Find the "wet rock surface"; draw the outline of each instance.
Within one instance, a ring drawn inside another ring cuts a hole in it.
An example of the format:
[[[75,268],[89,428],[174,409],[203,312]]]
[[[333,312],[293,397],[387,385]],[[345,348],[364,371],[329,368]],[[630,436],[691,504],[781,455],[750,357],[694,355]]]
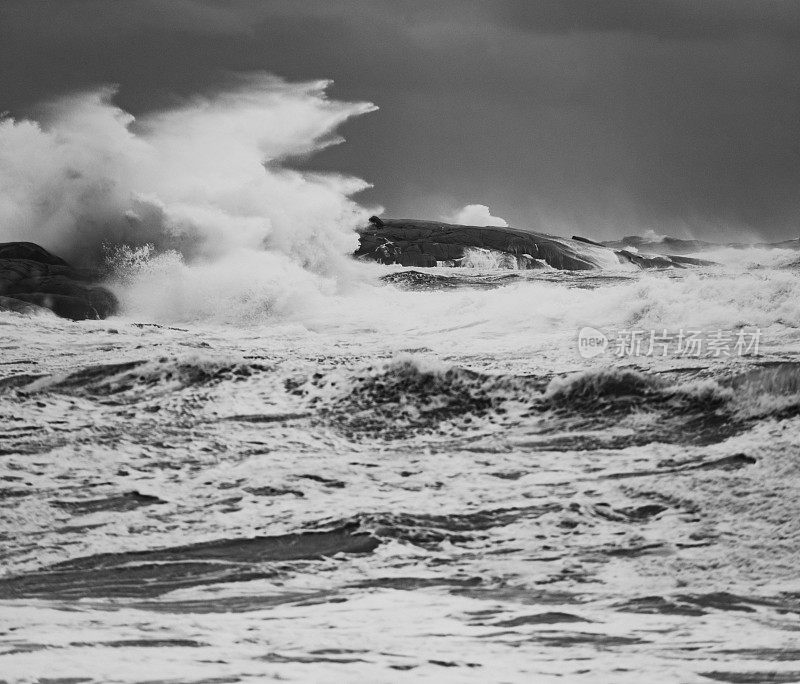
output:
[[[383,263],[417,267],[431,267],[439,265],[460,266],[470,249],[490,250],[512,258],[518,268],[542,268],[543,263],[560,270],[589,270],[602,267],[604,258],[615,258],[609,249],[562,238],[510,228],[469,226],[430,221],[405,219],[385,219],[371,217],[371,226],[360,233],[360,246],[354,255]]]
[[[94,269],[76,268],[34,243],[22,242],[0,243],[0,309],[30,315],[49,311],[61,317],[76,320],[107,318],[118,310],[118,303],[115,296],[107,289],[99,285],[102,274]]]
[[[621,264],[628,264],[644,269],[679,268],[716,265],[710,261],[689,257],[664,254],[659,249],[652,253],[639,253],[635,246],[627,243],[602,244],[586,238],[574,236],[570,239],[509,227],[460,225],[413,219],[384,219],[374,216],[370,220],[370,227],[360,231],[360,244],[354,256],[389,264],[398,264],[406,267],[475,266],[485,261],[494,267],[530,270],[549,267],[560,270],[577,271],[606,268]],[[682,250],[691,251],[684,245],[678,245]]]
[[[750,301],[731,276],[694,272],[504,271],[403,271],[384,292],[402,328],[373,318],[337,319],[301,335],[295,326],[238,329],[125,322],[86,325],[6,315],[0,374],[0,677],[10,681],[241,681],[375,681],[416,680],[620,682],[795,681],[800,665],[798,648],[800,511],[800,380],[791,273],[775,273]],[[577,360],[573,330],[552,338],[554,328],[572,326],[569,311],[587,312],[600,324],[669,325],[683,316],[688,302],[704,316],[722,304],[728,326],[741,319],[772,328],[763,358],[640,358],[634,363]]]

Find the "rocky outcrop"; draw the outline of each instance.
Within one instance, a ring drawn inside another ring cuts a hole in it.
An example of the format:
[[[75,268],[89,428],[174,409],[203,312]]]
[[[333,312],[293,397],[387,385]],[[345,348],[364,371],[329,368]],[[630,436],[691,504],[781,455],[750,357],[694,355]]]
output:
[[[627,236],[620,240],[597,243],[615,250],[633,250],[643,253],[673,256],[707,251],[724,247],[738,249],[748,249],[752,248],[767,249],[783,249],[800,251],[800,238],[794,238],[776,242],[763,242],[747,243],[739,242],[717,243],[694,239],[683,239],[666,236],[655,238],[651,236]]]
[[[360,245],[354,256],[384,263],[415,267],[454,266],[474,265],[477,252],[484,252],[487,265],[526,269],[541,268],[547,266],[561,270],[586,270],[617,267],[621,264],[631,264],[643,269],[658,268],[684,268],[688,265],[712,265],[713,262],[673,255],[639,253],[634,249],[614,249],[586,238],[575,236],[570,239],[506,227],[457,225],[438,222],[406,219],[382,219],[374,216],[370,218],[371,226],[360,231]]]
[[[713,243],[700,240],[665,237],[654,239],[642,236],[626,236],[620,240],[604,242],[603,245],[615,250],[636,250],[650,254],[675,255],[700,252],[718,246]]]
[[[360,246],[354,255],[383,263],[417,267],[442,265],[461,266],[471,250],[481,250],[511,257],[519,268],[539,268],[545,265],[564,270],[590,270],[616,263],[613,251],[604,247],[567,239],[505,227],[484,227],[459,225],[428,221],[403,219],[395,220],[370,217],[371,226],[360,232]]]
[[[48,310],[61,317],[77,320],[104,318],[118,311],[118,303],[114,295],[107,289],[97,284],[101,274],[93,269],[74,268],[62,259],[33,243],[23,242],[0,243],[0,310],[8,310],[28,314]]]
[[[643,269],[662,268],[684,268],[687,266],[713,266],[718,265],[716,262],[690,257],[676,255],[654,254],[649,254],[627,250],[615,250],[615,252],[621,259],[625,259],[629,262]]]

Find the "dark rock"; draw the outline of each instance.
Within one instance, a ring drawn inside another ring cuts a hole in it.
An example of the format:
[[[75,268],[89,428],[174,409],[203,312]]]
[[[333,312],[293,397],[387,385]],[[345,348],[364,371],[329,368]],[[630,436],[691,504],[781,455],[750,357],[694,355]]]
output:
[[[684,251],[692,252],[711,247],[711,243],[668,238],[655,242],[647,242],[644,238],[637,236],[624,237],[622,241],[601,243],[579,236],[572,236],[573,240],[600,247],[608,247],[614,250],[621,262],[627,261],[643,268],[683,268],[687,265],[698,266],[716,266],[716,262],[701,259],[670,254],[665,254],[663,250]],[[646,252],[640,252],[642,247],[646,248]]]
[[[643,269],[716,265],[712,262],[688,257],[662,254],[660,250],[645,254],[631,248],[643,243],[642,238],[625,238],[621,243],[603,244],[578,236],[568,239],[509,227],[457,225],[430,221],[403,219],[384,219],[374,216],[369,219],[371,226],[360,231],[360,245],[354,256],[389,264],[399,264],[406,267],[462,266],[468,250],[475,249],[493,252],[502,266],[523,269],[541,268],[545,264],[560,270],[587,270],[608,267],[619,263],[632,264]],[[695,241],[681,241],[666,238],[663,244],[675,248],[674,251],[690,251]]]
[[[717,265],[712,262],[685,257],[674,256],[705,251],[722,247],[741,249],[759,248],[764,249],[783,249],[800,250],[800,238],[794,238],[777,242],[766,242],[746,243],[740,242],[718,243],[695,239],[684,239],[671,237],[639,236],[625,236],[621,239],[596,243],[574,235],[573,239],[603,246],[616,250],[629,250],[633,248],[642,255],[664,255],[679,263],[682,258],[684,263],[695,265]]]
[[[573,235],[571,239],[577,241],[593,245],[600,247],[604,247],[604,245],[598,242],[579,236]]]
[[[46,308],[17,298],[4,296],[0,296],[0,311],[10,311],[29,316],[45,313],[50,313]]]
[[[542,261],[557,269],[574,270],[587,270],[599,268],[615,259],[613,251],[605,247],[584,242],[505,227],[459,225],[428,221],[403,219],[397,220],[371,217],[371,226],[360,232],[360,246],[354,255],[387,264],[400,264],[404,266],[423,267],[437,266],[437,261],[456,266],[463,260],[468,249],[491,250],[513,258],[519,268],[538,268]]]
[[[40,246],[29,242],[11,242],[9,243],[0,243],[0,259],[21,259],[34,261],[45,264],[55,265],[68,266],[67,262],[60,258],[50,253]]]
[[[713,243],[700,240],[666,237],[655,239],[643,236],[626,236],[620,240],[604,242],[602,244],[613,249],[626,249],[634,246],[637,250],[658,254],[681,254],[698,252],[718,246]]]
[[[688,265],[695,266],[715,266],[719,264],[712,261],[689,257],[673,255],[655,254],[636,252],[632,252],[628,250],[620,250],[616,252],[619,257],[627,260],[643,269],[654,268],[684,268]]]
[[[0,309],[30,315],[46,309],[62,317],[76,320],[104,318],[115,313],[119,307],[116,297],[107,289],[96,283],[102,277],[98,271],[91,269],[74,268],[62,259],[48,252],[40,246],[25,242],[0,243]]]
[[[684,268],[684,266],[673,261],[668,257],[664,255],[641,254],[637,252],[633,252],[626,250],[619,250],[617,254],[632,263],[644,269],[651,268],[667,268],[671,266],[679,268]]]
[[[717,262],[691,257],[672,255],[667,255],[669,259],[671,259],[673,263],[682,265],[705,266],[715,266],[719,265]]]

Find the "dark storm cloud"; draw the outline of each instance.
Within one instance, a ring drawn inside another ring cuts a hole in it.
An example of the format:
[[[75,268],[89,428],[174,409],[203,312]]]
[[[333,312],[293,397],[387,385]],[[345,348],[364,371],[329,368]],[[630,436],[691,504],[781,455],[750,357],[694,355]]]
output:
[[[654,1],[630,0],[572,0],[568,2],[528,2],[524,0],[515,0],[496,6],[496,15],[508,24],[534,31],[555,32],[580,31],[609,31],[644,34],[671,39],[729,39],[739,36],[765,36],[790,40],[800,36],[800,5],[792,0],[784,0],[761,2],[737,2],[733,0],[664,0]]]
[[[167,105],[172,101],[212,87],[238,71],[267,70],[291,79],[334,78],[333,97],[374,101],[382,110],[347,125],[347,143],[323,153],[311,164],[357,174],[376,184],[364,201],[383,203],[393,215],[439,216],[469,203],[483,203],[513,224],[605,237],[648,229],[713,237],[746,235],[796,236],[800,228],[800,3],[696,1],[410,2],[105,2],[63,0],[0,4],[0,108],[23,114],[38,101],[68,89],[110,82],[121,84],[118,103],[136,113]]]

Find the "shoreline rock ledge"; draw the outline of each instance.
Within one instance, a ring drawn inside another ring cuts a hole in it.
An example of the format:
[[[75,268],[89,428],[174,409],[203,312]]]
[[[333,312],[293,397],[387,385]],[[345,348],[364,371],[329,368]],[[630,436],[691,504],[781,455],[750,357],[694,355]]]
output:
[[[38,245],[29,242],[0,243],[0,311],[12,311],[24,314],[35,314],[47,310],[63,318],[78,320],[106,318],[118,311],[118,301],[112,292],[98,284],[103,274],[94,269],[77,268]]]
[[[642,269],[657,268],[684,268],[689,265],[715,265],[709,261],[661,254],[642,254],[629,249],[614,249],[587,239],[575,236],[571,239],[507,227],[461,225],[414,219],[386,219],[373,216],[369,219],[370,225],[360,230],[360,244],[353,256],[386,264],[398,264],[405,267],[474,266],[527,269],[533,269],[549,267],[560,270],[591,270],[617,267],[621,264],[630,264]]]

